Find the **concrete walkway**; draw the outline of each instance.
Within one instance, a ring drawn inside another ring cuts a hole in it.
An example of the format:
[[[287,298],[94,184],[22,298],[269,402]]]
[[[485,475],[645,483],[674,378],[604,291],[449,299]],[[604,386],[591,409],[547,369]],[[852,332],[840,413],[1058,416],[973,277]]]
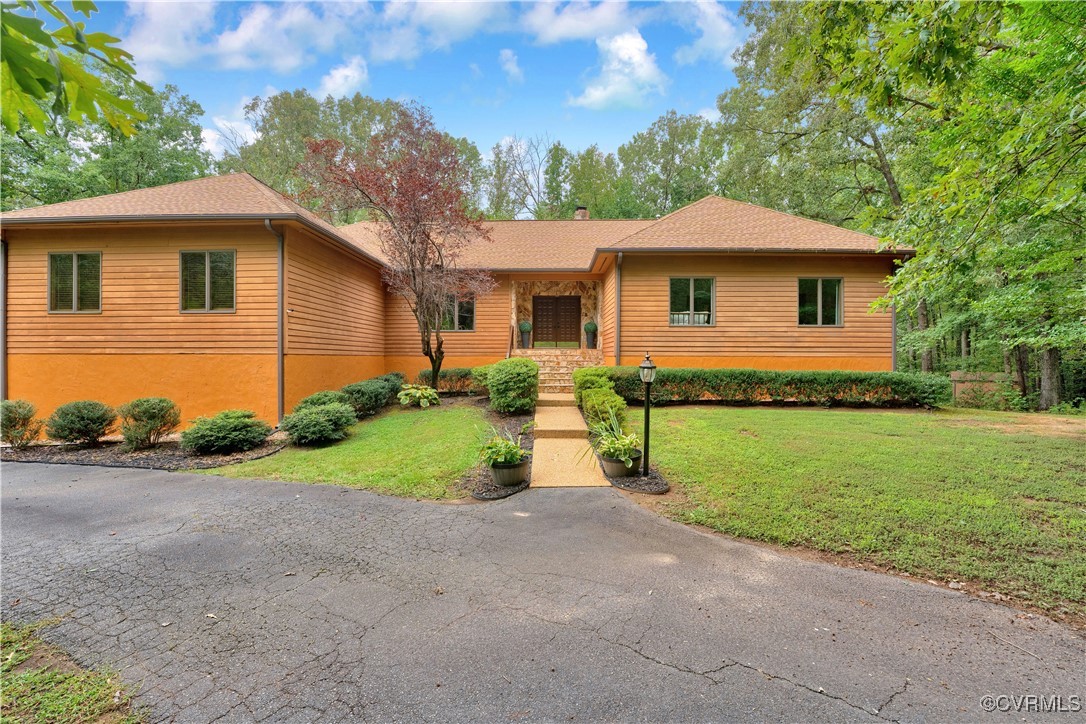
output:
[[[531,487],[607,487],[609,483],[602,473],[595,455],[589,452],[587,427],[571,393],[541,393],[536,407]]]

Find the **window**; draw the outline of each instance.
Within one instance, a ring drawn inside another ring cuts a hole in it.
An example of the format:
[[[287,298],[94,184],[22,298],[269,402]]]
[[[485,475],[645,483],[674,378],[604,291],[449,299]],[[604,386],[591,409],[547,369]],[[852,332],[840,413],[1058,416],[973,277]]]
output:
[[[841,301],[842,280],[831,278],[800,278],[799,283],[798,306],[798,323],[803,326],[840,326],[842,322]]]
[[[455,296],[450,296],[442,316],[440,327],[441,331],[474,331],[475,313],[475,299],[458,300]]]
[[[233,312],[235,307],[235,251],[202,251],[194,252],[186,251],[181,253],[180,272],[180,285],[181,311],[210,312]]]
[[[49,312],[101,312],[101,253],[49,253]]]
[[[670,324],[688,326],[711,326],[714,322],[713,314],[714,278],[671,278],[670,283]]]

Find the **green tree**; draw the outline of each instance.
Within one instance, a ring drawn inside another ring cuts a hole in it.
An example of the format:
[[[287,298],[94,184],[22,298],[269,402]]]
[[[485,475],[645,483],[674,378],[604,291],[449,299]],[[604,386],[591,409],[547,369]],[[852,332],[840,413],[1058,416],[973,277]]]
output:
[[[670,110],[645,131],[637,134],[617,151],[623,172],[631,179],[641,205],[650,215],[660,215],[668,213],[712,193],[714,155],[710,151],[709,141],[713,138],[707,132],[709,125],[705,119],[694,115],[680,115]]]
[[[103,119],[79,124],[46,110],[48,122],[43,133],[24,127],[12,132],[4,129],[0,147],[2,182],[0,186],[0,207],[6,210],[167,184],[207,175],[212,170],[212,157],[202,146],[200,118],[204,113],[200,105],[170,84],[159,91],[147,92],[118,73],[108,72],[103,83],[115,95],[129,99],[145,120],[135,123],[136,134],[129,137]]]
[[[131,54],[116,46],[120,39],[101,32],[87,33],[85,23],[73,20],[51,0],[16,0],[0,5],[0,116],[6,131],[17,132],[25,119],[37,132],[44,133],[50,117],[65,117],[72,122],[96,121],[101,117],[110,126],[129,136],[135,132],[134,122],[145,118],[130,99],[117,95],[91,69],[112,69],[149,92],[150,87],[136,81]],[[72,0],[73,9],[88,18],[98,9],[92,1]],[[50,31],[44,21],[33,15],[40,9],[60,24]]]

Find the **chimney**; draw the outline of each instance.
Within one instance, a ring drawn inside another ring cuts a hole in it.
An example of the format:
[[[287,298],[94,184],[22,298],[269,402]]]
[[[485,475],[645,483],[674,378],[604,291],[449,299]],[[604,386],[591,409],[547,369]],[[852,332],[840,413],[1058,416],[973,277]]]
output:
[[[590,220],[590,215],[588,209],[584,206],[577,206],[575,210],[574,216],[574,220]]]

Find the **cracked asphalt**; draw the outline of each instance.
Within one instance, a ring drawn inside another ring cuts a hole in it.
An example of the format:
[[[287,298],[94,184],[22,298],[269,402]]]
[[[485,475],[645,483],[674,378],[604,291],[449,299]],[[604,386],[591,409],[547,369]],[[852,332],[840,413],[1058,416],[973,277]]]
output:
[[[1084,696],[1086,685],[1086,641],[1074,630],[1046,619],[906,579],[813,562],[687,528],[645,511],[613,489],[538,489],[486,505],[438,505],[331,487],[92,467],[4,464],[1,502],[3,618],[18,622],[63,617],[44,637],[68,650],[80,664],[113,668],[130,685],[153,720],[186,722],[392,720],[433,721],[955,721],[985,719],[1071,721],[1068,713],[986,714],[980,703],[984,695]]]

